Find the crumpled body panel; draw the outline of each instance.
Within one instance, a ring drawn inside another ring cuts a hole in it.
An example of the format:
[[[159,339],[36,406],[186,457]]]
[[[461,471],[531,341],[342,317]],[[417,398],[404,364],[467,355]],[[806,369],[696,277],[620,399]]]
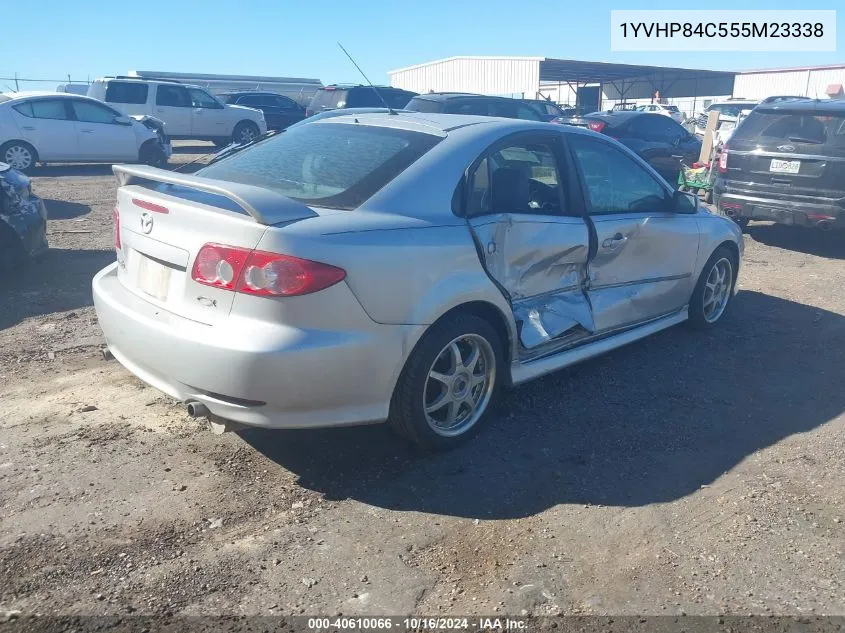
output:
[[[502,288],[511,302],[516,320],[520,328],[520,342],[525,349],[531,350],[558,337],[579,325],[592,333],[594,329],[589,303],[583,291],[589,250],[589,232],[583,219],[574,217],[552,218],[540,215],[501,214],[478,218],[470,221],[484,257],[485,266],[489,274]]]

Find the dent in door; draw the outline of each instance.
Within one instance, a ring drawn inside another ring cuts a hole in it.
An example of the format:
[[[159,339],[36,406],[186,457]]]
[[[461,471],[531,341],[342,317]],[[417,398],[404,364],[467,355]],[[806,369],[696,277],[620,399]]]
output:
[[[482,251],[487,271],[505,293],[511,304],[515,319],[518,324],[520,342],[525,349],[534,349],[579,326],[590,332],[595,331],[590,307],[583,290],[588,256],[588,234],[586,226],[580,218],[545,220],[523,216],[502,215],[484,218],[484,222],[472,226]]]

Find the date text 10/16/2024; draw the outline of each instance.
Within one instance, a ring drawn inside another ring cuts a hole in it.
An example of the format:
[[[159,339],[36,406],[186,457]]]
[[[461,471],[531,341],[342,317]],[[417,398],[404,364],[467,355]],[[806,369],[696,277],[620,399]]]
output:
[[[516,618],[482,617],[436,617],[410,616],[408,617],[309,617],[306,628],[311,631],[360,630],[375,631],[400,630],[411,631],[425,630],[436,631],[462,630],[483,631],[511,631],[526,630],[528,626],[528,620]]]

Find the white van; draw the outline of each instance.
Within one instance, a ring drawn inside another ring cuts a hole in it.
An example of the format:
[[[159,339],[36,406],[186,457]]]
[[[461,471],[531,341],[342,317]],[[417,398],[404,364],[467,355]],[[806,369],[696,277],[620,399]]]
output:
[[[126,115],[151,115],[165,122],[167,135],[173,139],[191,139],[212,141],[219,145],[226,145],[232,142],[243,143],[251,141],[267,131],[264,115],[260,110],[234,105],[224,104],[202,88],[166,80],[149,80],[130,77],[107,77],[94,80],[88,90],[88,95],[106,103]]]

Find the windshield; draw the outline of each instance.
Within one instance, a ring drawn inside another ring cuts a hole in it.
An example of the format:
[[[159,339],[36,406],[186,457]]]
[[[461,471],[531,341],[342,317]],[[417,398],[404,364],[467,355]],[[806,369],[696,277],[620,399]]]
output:
[[[285,132],[232,155],[197,172],[200,176],[264,187],[309,205],[342,209],[355,209],[439,142],[441,137],[407,130],[331,122],[305,125]]]
[[[316,112],[324,110],[346,107],[347,90],[327,89],[321,89],[316,92],[309,105],[308,110]]]
[[[443,102],[422,97],[413,97],[405,107],[406,110],[418,112],[431,113],[439,113],[443,111]]]

